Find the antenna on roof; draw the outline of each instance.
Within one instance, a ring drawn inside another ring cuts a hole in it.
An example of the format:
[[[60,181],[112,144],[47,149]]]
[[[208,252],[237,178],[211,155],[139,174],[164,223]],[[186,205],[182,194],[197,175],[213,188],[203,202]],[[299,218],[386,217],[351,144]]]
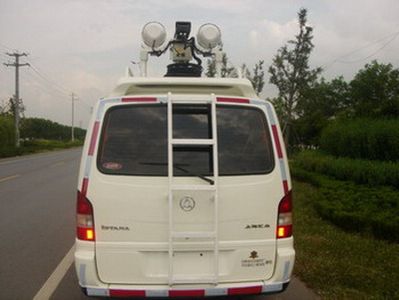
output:
[[[196,37],[190,37],[191,29],[191,22],[176,22],[176,25],[174,37],[164,46],[166,39],[166,31],[164,26],[157,22],[150,22],[143,27],[142,34],[142,38],[143,42],[140,54],[140,66],[141,76],[147,77],[147,64],[149,55],[155,56],[159,57],[169,49],[170,53],[170,57],[173,63],[168,65],[166,76],[174,77],[178,76],[193,77],[200,77],[202,73],[202,62],[198,55],[205,57],[214,57],[216,62],[217,76],[220,77],[221,64],[222,60],[222,55],[221,32],[218,26],[208,23],[200,26]],[[197,63],[190,62],[193,58]]]

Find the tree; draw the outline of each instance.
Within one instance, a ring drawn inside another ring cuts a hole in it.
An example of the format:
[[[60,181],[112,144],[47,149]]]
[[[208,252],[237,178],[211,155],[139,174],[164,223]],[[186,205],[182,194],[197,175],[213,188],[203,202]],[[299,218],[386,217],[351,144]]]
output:
[[[233,66],[229,67],[228,64],[228,59],[226,53],[223,53],[222,59],[221,72],[221,77],[224,78],[229,77],[229,78],[233,77],[238,77],[237,74],[236,70]]]
[[[358,72],[350,83],[351,91],[351,95],[353,99],[353,107],[355,116],[364,117],[395,117],[399,117],[399,69],[394,69],[392,64],[380,64],[376,61],[373,61]]]
[[[263,60],[259,60],[259,62],[255,64],[254,68],[253,69],[253,75],[250,74],[249,79],[251,82],[258,96],[262,91],[264,87],[265,83],[265,82],[264,78],[265,74],[263,66],[264,62]]]
[[[216,76],[216,64],[215,59],[208,59],[207,62],[207,69],[205,73],[206,77],[210,77],[212,78]]]
[[[321,132],[327,125],[329,120],[348,111],[350,104],[350,90],[349,85],[341,76],[329,82],[323,78],[319,81],[315,82],[313,86],[305,91],[302,98],[299,100],[296,108],[297,118],[294,122],[299,143],[306,145],[318,145]]]
[[[227,56],[224,52],[222,57],[221,72],[221,77],[224,78],[229,77],[229,78],[233,77],[238,77],[236,69],[233,66],[229,67],[228,64],[228,58]],[[206,77],[215,77],[216,75],[216,63],[214,58],[207,60],[207,69],[205,73]]]
[[[241,72],[243,77],[248,78],[251,82],[258,96],[262,91],[265,84],[264,78],[265,74],[263,65],[265,61],[261,60],[257,63],[256,63],[253,69],[253,75],[248,69],[245,63],[241,65]],[[221,77],[227,77],[234,78],[238,77],[238,73],[235,67],[231,66],[230,68],[228,65],[228,59],[226,54],[223,54],[222,58],[221,73]],[[207,62],[207,69],[205,73],[207,77],[216,77],[216,64],[214,59],[209,59]]]
[[[299,31],[294,40],[288,41],[288,45],[285,45],[279,49],[273,60],[272,64],[269,68],[270,78],[270,83],[275,84],[279,91],[279,96],[275,99],[275,105],[280,107],[280,116],[283,127],[283,132],[285,141],[288,146],[292,144],[292,126],[297,114],[296,109],[297,104],[306,91],[316,80],[322,68],[310,69],[309,64],[309,57],[314,46],[312,42],[313,37],[312,32],[312,27],[306,25],[307,19],[307,10],[303,8],[298,13]]]
[[[8,115],[13,116],[15,112],[15,109],[14,102],[13,98],[11,98],[7,101],[3,102],[1,107],[0,105],[0,115]]]

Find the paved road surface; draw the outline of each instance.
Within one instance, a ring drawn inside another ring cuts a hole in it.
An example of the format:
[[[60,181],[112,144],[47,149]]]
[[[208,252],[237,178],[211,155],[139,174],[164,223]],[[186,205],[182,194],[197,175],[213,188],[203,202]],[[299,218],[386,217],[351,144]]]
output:
[[[56,287],[50,299],[89,299],[82,294],[77,284],[77,280],[71,260],[63,259],[73,246],[75,230],[75,205],[78,167],[81,149],[68,150],[0,160],[0,280],[0,299],[13,300],[31,299],[41,291],[43,286],[52,286]],[[315,295],[295,278],[285,293],[271,296],[259,296],[247,297],[251,300],[270,299],[315,299]],[[66,272],[59,272],[63,267]],[[59,276],[54,276],[54,270]]]

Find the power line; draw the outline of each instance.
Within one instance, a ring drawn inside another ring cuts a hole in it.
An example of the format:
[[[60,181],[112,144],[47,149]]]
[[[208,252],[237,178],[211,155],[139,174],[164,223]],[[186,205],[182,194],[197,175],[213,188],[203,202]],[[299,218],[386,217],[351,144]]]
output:
[[[384,44],[374,52],[371,54],[361,59],[358,59],[350,61],[341,60],[337,60],[337,62],[342,63],[354,63],[358,62],[363,61],[373,56],[379,52],[391,43],[399,34],[399,31],[397,34],[392,37],[389,41]]]
[[[46,81],[50,84],[54,86],[58,89],[60,90],[60,92],[64,93],[69,96],[69,91],[67,90],[63,87],[57,84],[51,80],[48,79],[47,76],[43,75],[30,61],[31,69],[44,80]]]
[[[50,96],[57,96],[54,98],[59,99],[65,99],[65,103],[67,103],[67,99],[68,95],[61,94],[59,91],[52,88],[48,86],[43,84],[42,82],[38,80],[40,78],[36,77],[35,77],[34,73],[26,72],[22,77],[32,82],[32,78],[36,85],[34,85],[34,88],[41,91]],[[24,76],[29,75],[29,78],[28,78]]]
[[[35,72],[29,72],[28,73],[29,75],[36,79],[36,82],[41,84],[45,87],[52,90],[52,91],[65,98],[69,97],[69,94],[66,93],[60,90],[53,85],[47,81],[46,81]],[[33,71],[33,69],[31,70]]]
[[[61,94],[68,97],[70,96],[70,91],[69,91],[60,85],[49,79],[48,78],[47,76],[42,73],[44,72],[39,71],[37,67],[30,62],[32,70],[41,78],[48,83],[51,87],[52,88],[56,90]],[[83,101],[78,102],[90,109],[92,107]]]
[[[38,84],[33,87],[50,96],[55,96],[56,99],[65,103],[68,103],[70,95],[61,92],[45,81],[35,73],[29,72],[25,73],[30,76],[30,79],[32,79]],[[90,112],[90,106],[85,103],[81,101],[77,103],[84,105]]]
[[[330,67],[337,62],[348,63],[353,63],[351,62],[341,61],[341,59],[349,56],[355,53],[370,47],[383,41],[387,39],[388,38],[392,38],[376,51],[364,58],[355,60],[354,62],[365,60],[375,55],[376,54],[388,45],[399,35],[399,31],[397,31],[390,34],[376,40],[372,42],[366,44],[361,47],[360,47],[345,54],[336,58],[329,63],[326,64],[322,66],[323,70],[324,70]]]

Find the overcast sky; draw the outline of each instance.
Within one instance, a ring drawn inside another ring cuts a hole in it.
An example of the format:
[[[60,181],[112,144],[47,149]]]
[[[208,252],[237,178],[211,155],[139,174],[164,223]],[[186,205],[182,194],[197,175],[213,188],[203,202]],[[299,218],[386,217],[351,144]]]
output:
[[[173,36],[175,21],[192,21],[193,34],[201,24],[209,22],[219,25],[222,31],[224,49],[233,63],[237,66],[245,62],[251,67],[257,60],[264,60],[267,68],[279,48],[297,33],[297,12],[302,7],[308,8],[308,23],[314,27],[314,49],[311,59],[312,67],[321,66],[325,69],[323,76],[329,79],[342,75],[348,80],[365,64],[373,59],[399,67],[399,0],[320,1],[266,0],[237,1],[231,0],[162,1],[158,0],[135,1],[75,0],[71,1],[51,0],[0,0],[0,63],[10,61],[4,53],[16,49],[30,53],[27,58],[22,58],[20,62],[30,62],[35,68],[21,67],[20,93],[26,107],[25,115],[43,117],[65,124],[70,124],[71,115],[70,92],[76,93],[79,98],[76,107],[76,124],[86,126],[90,113],[90,108],[99,97],[106,96],[129,64],[136,75],[139,70],[129,62],[137,59],[141,42],[140,31],[145,22],[157,20],[167,27],[169,37]],[[0,65],[0,102],[8,99],[14,94],[14,68]],[[151,58],[149,67],[150,73],[157,76],[163,75],[167,61]],[[272,85],[266,84],[264,96],[272,96],[276,93]]]

